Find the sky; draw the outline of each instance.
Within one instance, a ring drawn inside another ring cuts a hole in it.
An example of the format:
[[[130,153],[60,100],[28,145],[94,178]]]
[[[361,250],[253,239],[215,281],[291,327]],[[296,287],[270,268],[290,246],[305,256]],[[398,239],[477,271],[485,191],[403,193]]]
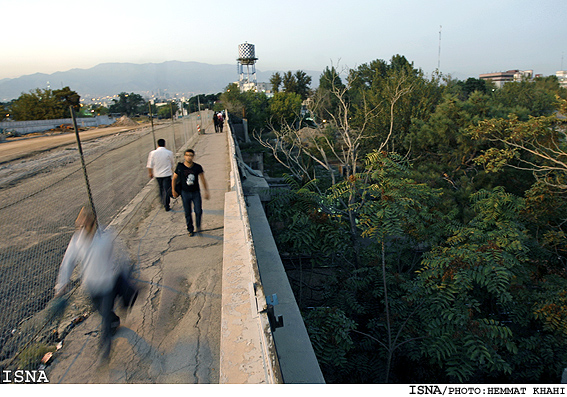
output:
[[[478,78],[478,74],[516,69],[533,70],[535,74],[554,75],[556,71],[567,68],[567,0],[326,0],[238,0],[217,0],[213,2],[188,0],[99,0],[95,1],[43,0],[0,0],[2,43],[0,54],[0,79],[38,73],[52,73],[76,68],[85,69],[108,62],[157,63],[168,61],[192,61],[213,64],[236,64],[239,44],[247,42],[255,45],[257,59],[256,67],[259,71],[322,70],[332,65],[341,70],[352,69],[377,59],[388,61],[396,54],[402,55],[429,76],[437,69],[458,79]]]

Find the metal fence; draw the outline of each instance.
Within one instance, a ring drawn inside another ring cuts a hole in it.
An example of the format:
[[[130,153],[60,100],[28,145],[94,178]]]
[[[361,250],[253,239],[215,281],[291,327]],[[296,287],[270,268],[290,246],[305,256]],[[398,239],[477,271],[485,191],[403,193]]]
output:
[[[81,207],[89,202],[85,180],[77,143],[62,148],[46,151],[25,159],[0,165],[0,368],[14,365],[14,358],[31,345],[53,342],[57,326],[45,312],[52,301],[59,267],[69,241],[74,231],[74,221]],[[211,119],[212,112],[205,111],[192,114],[174,123],[168,122],[145,128],[141,128],[81,143],[87,173],[94,204],[100,225],[107,225],[141,190],[149,182],[146,167],[148,153],[155,148],[155,140],[162,138],[166,140],[166,147],[175,153]]]

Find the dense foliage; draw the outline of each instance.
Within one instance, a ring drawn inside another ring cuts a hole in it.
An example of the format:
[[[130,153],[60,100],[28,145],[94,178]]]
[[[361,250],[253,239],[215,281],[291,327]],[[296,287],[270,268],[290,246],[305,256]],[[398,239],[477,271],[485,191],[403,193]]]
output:
[[[409,382],[539,383],[558,382],[567,363],[567,304],[566,175],[567,151],[566,128],[567,94],[554,77],[509,83],[499,90],[482,80],[472,79],[463,82],[440,76],[427,77],[404,58],[396,55],[389,63],[379,60],[339,74],[333,66],[322,74],[319,87],[313,94],[311,111],[319,124],[313,130],[281,129],[276,133],[278,157],[289,166],[285,179],[290,189],[276,192],[267,210],[275,237],[326,380],[340,383]]]
[[[80,96],[68,87],[56,90],[46,89],[45,90],[39,89],[32,90],[28,93],[24,93],[10,104],[10,117],[14,120],[18,121],[35,120],[58,119],[67,118],[71,117],[70,110],[71,105],[77,112],[80,107]]]
[[[141,114],[145,114],[149,112],[149,108],[148,104],[140,94],[121,92],[116,99],[113,99],[113,104],[109,108],[109,113],[122,114],[120,115],[132,116]]]

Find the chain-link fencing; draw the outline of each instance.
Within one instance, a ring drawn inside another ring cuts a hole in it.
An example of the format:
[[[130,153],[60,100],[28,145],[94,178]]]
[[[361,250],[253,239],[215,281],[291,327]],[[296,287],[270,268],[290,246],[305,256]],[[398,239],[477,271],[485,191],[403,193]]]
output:
[[[196,134],[204,132],[203,126],[212,118],[212,111],[195,113],[175,122],[166,122],[150,127],[133,129],[81,143],[86,174],[83,169],[77,143],[37,154],[22,160],[0,164],[0,367],[14,365],[15,358],[30,346],[51,342],[60,336],[46,311],[53,298],[57,275],[62,258],[75,229],[74,222],[81,207],[89,203],[86,180],[88,179],[96,212],[100,226],[108,225],[112,220],[148,183],[147,158],[159,138],[166,139],[166,147],[176,153]]]

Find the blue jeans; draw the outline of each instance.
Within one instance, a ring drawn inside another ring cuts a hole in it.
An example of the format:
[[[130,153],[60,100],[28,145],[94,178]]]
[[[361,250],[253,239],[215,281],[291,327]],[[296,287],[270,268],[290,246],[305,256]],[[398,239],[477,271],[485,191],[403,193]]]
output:
[[[202,211],[202,202],[201,198],[200,191],[193,192],[182,190],[181,195],[184,209],[187,228],[188,232],[193,232],[194,228],[192,218],[192,203],[194,207],[196,228],[200,229],[201,225]]]

